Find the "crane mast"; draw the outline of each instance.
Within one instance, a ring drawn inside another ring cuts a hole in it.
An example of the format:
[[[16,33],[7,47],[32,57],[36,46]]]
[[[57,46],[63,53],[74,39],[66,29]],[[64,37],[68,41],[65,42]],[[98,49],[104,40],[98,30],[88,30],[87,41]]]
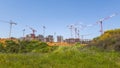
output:
[[[73,26],[72,24],[67,26],[70,30],[71,34],[71,38],[73,38],[73,33],[74,25]]]
[[[30,28],[27,24],[26,27],[27,27],[32,31],[31,36],[34,40],[35,38],[35,32],[38,32],[36,30],[31,27]]]
[[[101,36],[104,32],[103,27],[103,21],[107,20],[117,15],[117,13],[115,13],[107,17],[101,19],[96,23],[100,23],[100,28]]]
[[[43,27],[43,35],[45,38],[45,31],[46,27],[44,25]]]
[[[9,38],[11,38],[12,28],[13,25],[17,25],[17,23],[16,23],[11,20],[10,21],[10,22],[2,20],[0,20],[1,22],[10,24],[9,36]]]
[[[12,26],[12,25],[16,25],[18,24],[11,21],[10,22],[10,27],[9,38],[11,38]]]
[[[36,30],[30,27],[29,27],[32,31],[31,37],[34,39],[35,38],[35,34]]]

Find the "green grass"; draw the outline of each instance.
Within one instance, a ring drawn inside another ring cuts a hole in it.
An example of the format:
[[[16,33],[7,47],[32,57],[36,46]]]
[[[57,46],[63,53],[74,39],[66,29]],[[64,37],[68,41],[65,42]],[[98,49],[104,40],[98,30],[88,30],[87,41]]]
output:
[[[0,68],[120,68],[120,54],[119,52],[111,51],[107,52],[109,51],[102,51],[94,47],[92,48],[85,48],[78,46],[60,46],[60,47],[51,53],[44,54],[38,53],[34,53],[18,54],[5,54],[1,53],[0,56]]]

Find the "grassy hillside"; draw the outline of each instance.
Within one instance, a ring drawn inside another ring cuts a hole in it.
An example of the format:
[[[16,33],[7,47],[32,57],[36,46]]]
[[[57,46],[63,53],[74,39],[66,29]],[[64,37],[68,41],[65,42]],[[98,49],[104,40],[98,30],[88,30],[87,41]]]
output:
[[[120,51],[120,29],[116,29],[114,30],[109,30],[104,33],[104,34],[99,37],[95,38],[94,39],[92,43],[89,45],[94,45],[103,49],[109,50],[113,50]]]
[[[69,46],[71,47],[65,46],[61,46],[59,47],[54,51],[50,53],[25,53],[19,54],[21,53],[15,54],[6,54],[1,53],[0,56],[0,68],[120,68],[120,56],[119,52],[111,51],[110,52],[102,51],[101,50],[94,47],[86,48],[78,46]]]

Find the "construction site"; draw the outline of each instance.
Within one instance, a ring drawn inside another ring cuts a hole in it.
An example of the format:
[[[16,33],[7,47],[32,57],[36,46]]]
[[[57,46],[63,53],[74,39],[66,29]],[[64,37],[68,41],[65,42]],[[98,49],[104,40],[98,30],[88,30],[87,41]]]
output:
[[[66,40],[63,36],[59,35],[57,36],[51,35],[45,36],[45,31],[46,27],[44,25],[43,27],[43,34],[40,34],[36,36],[36,34],[34,34],[38,31],[34,29],[35,28],[29,27],[27,24],[26,28],[27,26],[31,31],[31,33],[29,34],[25,34],[26,29],[21,30],[23,31],[23,37],[17,38],[11,36],[12,30],[13,25],[17,25],[18,24],[12,21],[9,22],[1,20],[2,23],[6,23],[10,24],[9,37],[7,38],[0,38],[0,42],[2,42],[2,43],[6,41],[4,40],[10,40],[8,39],[13,40],[27,40],[25,41],[37,40],[43,42],[45,42],[52,46],[57,45],[64,45],[68,46],[69,44],[73,44],[77,43],[86,44],[90,42],[92,40],[87,39],[83,39],[83,36],[88,36],[86,35],[82,35],[82,38],[80,38],[79,33],[79,29],[73,25],[67,26],[70,30],[71,36],[70,38],[66,38]]]
[[[55,33],[53,36],[52,34],[47,36],[45,36],[46,30],[46,26],[42,26],[43,34],[36,35],[37,30],[27,25],[25,26],[30,29],[28,30],[31,30],[31,33],[27,34],[25,34],[26,30],[26,29],[24,29],[22,30],[23,34],[23,36],[18,38],[16,38],[12,36],[11,35],[12,32],[15,32],[11,30],[13,29],[12,28],[13,26],[18,25],[20,25],[15,22],[11,20],[9,21],[0,20],[1,23],[8,23],[10,25],[9,28],[9,34],[8,38],[0,38],[0,41],[3,42],[8,39],[12,39],[16,40],[14,39],[25,40],[29,41],[33,40],[37,40],[43,42],[45,42],[52,46],[55,45],[66,45],[78,43],[83,44],[87,44],[91,42],[91,39],[84,38],[84,36],[89,36],[92,34],[88,34],[82,35],[80,34],[81,28],[85,28],[92,27],[96,25],[99,25],[100,23],[100,30],[101,36],[104,32],[103,27],[103,21],[107,20],[119,14],[115,13],[111,15],[101,19],[95,23],[90,25],[76,24],[67,25],[67,27],[70,31],[69,36],[70,34],[69,38],[64,38],[64,36],[60,35],[55,36]]]

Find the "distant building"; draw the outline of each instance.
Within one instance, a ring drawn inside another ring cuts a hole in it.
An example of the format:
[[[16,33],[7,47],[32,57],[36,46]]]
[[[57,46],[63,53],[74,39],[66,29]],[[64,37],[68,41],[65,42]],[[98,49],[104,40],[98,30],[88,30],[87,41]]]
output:
[[[75,38],[75,42],[80,42],[80,39],[79,38]]]
[[[45,42],[45,39],[43,35],[38,35],[37,38],[37,40],[44,42]]]
[[[25,36],[23,40],[29,40],[27,41],[34,40],[36,38],[34,34],[28,34],[27,36],[26,34],[26,38]]]
[[[34,39],[35,39],[36,35],[35,37],[35,34],[30,34],[31,38]]]
[[[63,36],[57,36],[57,42],[63,42]]]
[[[25,40],[25,37],[21,37],[17,39],[21,40],[19,41]]]
[[[34,39],[30,36],[32,35],[26,35],[25,40],[32,40]]]
[[[80,42],[80,39],[78,38],[68,38],[70,39],[65,39],[65,42],[72,44],[79,42]]]
[[[70,44],[75,43],[75,39],[73,38],[68,38],[70,39],[65,39],[65,42],[70,43]]]
[[[53,35],[49,35],[45,38],[46,40],[46,42],[54,42]]]
[[[87,44],[91,42],[91,40],[89,39],[82,39],[81,42],[81,44]]]

